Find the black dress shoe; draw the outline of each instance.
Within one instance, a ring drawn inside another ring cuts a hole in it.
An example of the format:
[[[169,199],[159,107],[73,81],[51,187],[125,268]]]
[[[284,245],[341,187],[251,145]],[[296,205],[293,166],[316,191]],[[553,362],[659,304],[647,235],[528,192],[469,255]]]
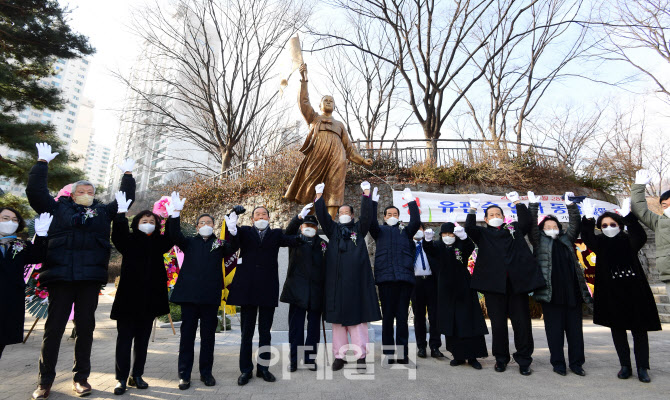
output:
[[[317,364],[315,363],[308,363],[310,364],[306,364],[309,370],[313,371],[317,371]]]
[[[290,363],[288,369],[289,372],[296,372],[298,368],[297,369],[297,364]]]
[[[426,350],[425,348],[419,348],[417,351],[417,356],[421,358],[425,358],[427,357]]]
[[[127,387],[125,381],[117,381],[117,383],[113,391],[114,394],[117,395],[121,395],[125,393],[127,389]]]
[[[468,362],[469,365],[475,369],[480,370],[482,369],[482,365],[480,363],[477,359],[469,359]]]
[[[332,366],[332,370],[335,371],[341,370],[347,362],[346,361],[342,359],[336,358],[333,363]]]
[[[252,377],[253,376],[251,372],[243,372],[239,377],[237,383],[241,386],[246,385]]]
[[[557,367],[553,367],[553,371],[558,374],[562,376],[566,376],[567,374],[567,372],[565,368]]]
[[[504,372],[506,369],[506,363],[504,363],[500,361],[496,361],[494,368],[495,371],[498,372]]]
[[[211,375],[203,376],[201,375],[200,379],[205,385],[206,386],[214,386],[216,385],[216,381],[214,377]]]
[[[261,370],[257,369],[256,376],[260,378],[263,378],[264,381],[269,382],[275,382],[276,380],[275,376],[268,370]]]
[[[432,350],[431,348],[431,357],[441,359],[445,357],[443,353],[437,348],[433,348]]]
[[[143,380],[141,376],[137,376],[135,377],[129,377],[128,380],[128,385],[134,387],[138,389],[146,389],[149,387],[148,383]]]
[[[585,376],[586,374],[584,370],[581,366],[576,366],[578,367],[570,367],[570,370],[575,374],[581,376]]]
[[[365,372],[367,369],[366,358],[364,357],[357,360],[357,371],[360,373],[365,373]]]
[[[178,387],[181,390],[186,390],[190,388],[190,381],[188,380],[180,379]]]
[[[530,368],[530,366],[520,366],[519,369],[520,374],[524,376],[528,376],[532,374],[532,372]]]
[[[637,368],[637,372],[639,381],[644,383],[648,383],[652,381],[651,380],[648,374],[648,370],[645,368]]]
[[[617,375],[618,378],[621,379],[628,379],[632,374],[631,367],[626,366],[622,366],[620,370]]]
[[[464,364],[465,364],[465,360],[462,360],[454,359],[450,361],[450,366],[458,366]]]

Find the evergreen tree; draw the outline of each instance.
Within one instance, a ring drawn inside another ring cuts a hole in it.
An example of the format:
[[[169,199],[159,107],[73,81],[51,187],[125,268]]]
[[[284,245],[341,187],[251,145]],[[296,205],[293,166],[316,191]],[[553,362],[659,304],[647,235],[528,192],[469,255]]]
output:
[[[83,178],[83,171],[67,166],[74,158],[66,154],[53,125],[37,123],[21,123],[16,119],[16,114],[28,107],[38,110],[62,110],[65,103],[60,97],[60,90],[42,83],[40,79],[55,75],[53,64],[59,59],[71,59],[93,54],[94,50],[90,45],[87,38],[72,31],[65,20],[69,10],[63,8],[54,0],[0,0],[0,144],[10,149],[21,151],[21,156],[13,160],[7,157],[6,150],[0,151],[0,175],[12,179],[17,183],[26,184],[30,167],[35,163],[37,155],[35,143],[44,142],[51,144],[53,151],[61,154],[50,163],[49,182],[50,189],[56,191],[67,184]]]

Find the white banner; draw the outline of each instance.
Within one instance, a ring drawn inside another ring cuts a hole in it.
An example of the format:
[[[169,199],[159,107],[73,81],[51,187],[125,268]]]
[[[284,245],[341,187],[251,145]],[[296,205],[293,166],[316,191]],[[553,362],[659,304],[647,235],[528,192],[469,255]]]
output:
[[[495,204],[502,208],[506,218],[517,219],[515,205],[504,196],[496,196],[485,194],[450,194],[423,192],[413,192],[421,213],[421,222],[447,222],[448,215],[453,212],[457,215],[457,222],[464,222],[470,207],[469,199],[478,197],[480,204],[477,213],[477,221],[484,221],[484,209]],[[568,216],[567,209],[560,195],[535,195],[540,199],[538,216],[553,215],[557,217],[559,221],[568,222]],[[393,191],[393,205],[400,209],[400,219],[404,222],[409,222],[409,212],[407,204],[402,198],[403,191]],[[596,207],[596,215],[600,215],[606,211],[614,211],[618,206],[608,202],[591,199]],[[520,200],[527,204],[527,196],[520,196]],[[380,204],[379,208],[382,212],[386,206]],[[581,213],[581,204],[578,205]]]

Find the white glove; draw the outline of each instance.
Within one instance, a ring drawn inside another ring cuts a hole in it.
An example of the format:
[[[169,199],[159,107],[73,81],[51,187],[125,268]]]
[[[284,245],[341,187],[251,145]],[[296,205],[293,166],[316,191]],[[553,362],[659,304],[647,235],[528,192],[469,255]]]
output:
[[[322,194],[325,188],[325,183],[321,183],[317,185],[316,184],[315,190],[316,194]]]
[[[402,199],[405,201],[410,202],[415,200],[410,189],[409,188],[405,188],[403,191],[403,194]]]
[[[566,206],[568,206],[573,204],[573,201],[569,200],[570,197],[574,198],[575,196],[573,192],[565,192],[564,197],[564,202]]]
[[[228,216],[224,216],[224,218],[226,225],[227,230],[229,231],[232,236],[236,236],[237,232],[237,224],[238,218],[237,214],[233,211]]]
[[[115,194],[115,196],[116,200],[118,209],[117,208],[117,213],[124,213],[128,212],[129,207],[132,202],[132,199],[126,199],[126,195],[125,192],[120,191]]]
[[[424,239],[429,242],[433,240],[434,236],[434,232],[433,230],[429,228],[424,231]]]
[[[165,206],[166,211],[168,215],[169,216],[174,218],[179,217],[180,213],[179,211],[175,211],[174,205],[173,205],[170,203],[166,203]]]
[[[509,193],[507,193],[506,196],[512,203],[519,201],[519,196],[517,192],[515,191]]]
[[[371,188],[371,186],[369,182],[367,181],[363,181],[360,185],[362,190],[364,191],[366,190],[370,190]]]
[[[376,186],[373,190],[372,197],[373,198],[371,198],[373,202],[378,202],[380,198],[379,194],[378,193],[378,189]]]
[[[48,163],[54,159],[59,154],[58,152],[54,153],[51,152],[52,149],[50,145],[46,143],[37,143],[36,145],[38,152],[38,160],[44,160]]]
[[[630,212],[631,211],[630,198],[625,198],[622,203],[621,208],[616,209],[617,213],[624,217],[626,217]]]
[[[39,236],[46,237],[48,230],[53,219],[52,215],[48,213],[42,213],[36,218],[34,223],[36,235]]]
[[[467,234],[462,226],[457,226],[454,228],[454,232],[455,236],[462,240],[464,240],[467,238]]]
[[[310,203],[303,207],[302,211],[298,215],[300,219],[304,219],[304,217],[308,215],[310,211],[313,206],[313,203]]]
[[[635,180],[635,184],[641,184],[646,185],[650,183],[651,181],[651,176],[648,170],[642,169],[638,171],[637,170]]]
[[[175,211],[181,211],[183,210],[186,199],[185,198],[181,199],[180,200],[179,193],[177,192],[172,192],[171,196],[171,200],[170,204],[173,206]]]
[[[480,199],[476,198],[472,198],[469,200],[470,206],[470,208],[475,209],[475,210],[479,208],[480,204]]]
[[[595,204],[593,204],[591,200],[587,198],[582,203],[582,210],[586,218],[591,219],[595,218]]]
[[[533,203],[534,204],[539,203],[539,199],[535,196],[534,192],[530,191],[527,192],[527,198],[528,196],[529,203]]]
[[[117,168],[118,168],[124,173],[128,172],[132,172],[133,169],[135,164],[135,160],[131,159],[126,159],[121,165],[117,164]]]
[[[455,213],[451,212],[447,215],[446,220],[447,222],[456,223],[457,217]]]

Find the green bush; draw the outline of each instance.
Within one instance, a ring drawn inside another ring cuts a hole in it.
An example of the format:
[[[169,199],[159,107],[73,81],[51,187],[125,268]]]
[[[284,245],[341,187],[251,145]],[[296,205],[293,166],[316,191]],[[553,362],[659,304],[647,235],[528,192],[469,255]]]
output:
[[[181,309],[180,305],[173,303],[169,303],[170,313],[173,322],[181,321],[182,319],[181,313]],[[167,314],[162,316],[158,317],[159,321],[167,323],[169,320]]]

